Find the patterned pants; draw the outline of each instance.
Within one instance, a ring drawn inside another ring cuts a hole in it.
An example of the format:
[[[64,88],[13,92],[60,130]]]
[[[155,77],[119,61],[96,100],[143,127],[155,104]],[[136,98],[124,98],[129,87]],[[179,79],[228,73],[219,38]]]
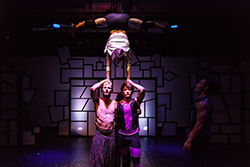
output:
[[[92,167],[114,167],[115,161],[115,132],[113,132],[108,136],[104,135],[100,132],[97,129],[92,140],[92,144],[90,152],[89,166]]]

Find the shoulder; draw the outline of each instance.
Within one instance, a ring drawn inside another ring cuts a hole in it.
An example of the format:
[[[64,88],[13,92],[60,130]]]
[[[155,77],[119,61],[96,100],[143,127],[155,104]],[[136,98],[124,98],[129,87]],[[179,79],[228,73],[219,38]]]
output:
[[[138,103],[138,100],[136,96],[135,99],[131,100],[133,101],[137,103]]]
[[[198,102],[197,107],[198,111],[207,109],[211,109],[211,105],[208,101],[204,100],[202,100]]]
[[[112,104],[115,105],[117,105],[118,102],[116,100],[112,100]]]
[[[131,104],[139,106],[139,103],[137,102],[137,98],[134,99],[133,98]]]

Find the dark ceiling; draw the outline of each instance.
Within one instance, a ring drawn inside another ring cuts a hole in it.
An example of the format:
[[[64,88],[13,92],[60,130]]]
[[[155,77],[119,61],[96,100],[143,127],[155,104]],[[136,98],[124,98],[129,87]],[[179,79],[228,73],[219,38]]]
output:
[[[249,43],[250,13],[249,2],[245,0],[205,0],[201,1],[189,0],[127,0],[120,1],[114,0],[110,1],[106,0],[6,0],[1,2],[0,13],[0,19],[2,18],[0,27],[1,45],[1,55],[36,56],[46,55],[53,56],[57,56],[57,48],[63,46],[68,45],[72,54],[78,56],[87,55],[102,54],[107,39],[109,35],[108,31],[104,29],[81,29],[74,40],[69,33],[71,23],[76,23],[85,19],[94,19],[102,16],[109,12],[121,12],[121,10],[130,13],[131,17],[136,17],[145,20],[152,20],[170,24],[178,24],[180,28],[171,30],[167,33],[163,33],[147,31],[139,31],[129,30],[128,34],[133,51],[140,55],[150,55],[156,53],[162,54],[164,56],[209,56],[236,57],[248,58],[250,52],[248,44]],[[65,26],[58,30],[52,28],[52,23],[58,23]]]

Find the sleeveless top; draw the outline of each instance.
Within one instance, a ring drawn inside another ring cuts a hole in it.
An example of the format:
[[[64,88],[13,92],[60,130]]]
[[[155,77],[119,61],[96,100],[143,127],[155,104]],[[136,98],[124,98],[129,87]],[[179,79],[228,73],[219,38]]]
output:
[[[211,127],[212,123],[212,115],[213,103],[209,97],[208,96],[204,96],[206,97],[203,97],[199,99],[196,100],[195,103],[193,110],[191,124],[190,123],[190,128],[193,129],[197,121],[197,106],[198,102],[203,101],[204,101],[208,102],[211,106],[211,111],[207,113],[207,119],[206,119],[204,124],[202,128],[202,130],[206,132],[210,132]]]
[[[109,55],[112,55],[112,52],[116,49],[120,49],[124,51],[124,52],[128,52],[130,49],[130,44],[127,35],[121,31],[118,31],[111,34],[106,44],[104,51],[104,53],[107,53],[107,51]],[[108,26],[110,30],[125,30],[125,32],[128,28],[128,24],[130,17],[128,14],[124,13],[110,13],[105,16],[107,23]]]
[[[114,32],[116,33],[112,33],[109,38],[106,44],[104,51],[105,54],[107,51],[109,55],[113,55],[112,54],[115,49],[120,49],[124,51],[124,52],[128,52],[130,49],[130,45],[127,35],[122,32]]]
[[[111,130],[110,131],[114,129],[114,123],[115,107],[115,103],[117,103],[113,100],[111,100],[111,103],[106,107],[105,103],[100,97],[99,100],[99,106],[98,103],[95,103],[96,114],[96,118],[95,122],[94,122],[97,128],[98,129],[107,131]]]
[[[139,132],[140,131],[138,118],[139,118],[137,111],[137,109],[139,109],[140,108],[136,101],[134,99],[127,103],[124,101],[120,101],[122,102],[117,103],[117,118],[119,129],[119,133],[125,135],[132,135]]]

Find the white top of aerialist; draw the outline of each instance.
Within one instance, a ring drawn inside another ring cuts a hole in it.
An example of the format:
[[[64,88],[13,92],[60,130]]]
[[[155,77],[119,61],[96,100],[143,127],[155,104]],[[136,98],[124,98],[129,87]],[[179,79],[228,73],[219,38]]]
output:
[[[109,55],[112,55],[112,52],[116,49],[121,49],[125,51],[126,52],[130,50],[130,49],[129,45],[130,46],[128,38],[126,34],[122,32],[119,31],[112,33],[109,38],[106,44],[106,46],[104,52],[104,53],[108,52]]]

